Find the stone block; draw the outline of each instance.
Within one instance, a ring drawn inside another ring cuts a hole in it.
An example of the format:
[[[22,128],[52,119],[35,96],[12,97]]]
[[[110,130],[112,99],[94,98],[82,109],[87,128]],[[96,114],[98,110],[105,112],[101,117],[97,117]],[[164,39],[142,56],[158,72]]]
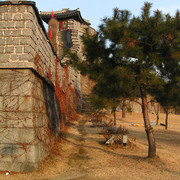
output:
[[[18,145],[16,154],[17,158],[16,160],[19,162],[25,162],[34,163],[38,163],[39,161],[39,146],[37,145],[26,145],[24,146]]]
[[[2,128],[6,128],[7,126],[7,118],[6,117],[7,113],[5,112],[1,112],[0,110],[0,130]]]
[[[5,49],[5,53],[14,53],[14,47],[12,46],[6,46]]]
[[[20,55],[19,56],[19,60],[22,61],[32,61],[34,59],[32,55],[27,53]]]
[[[12,29],[10,28],[15,28],[15,22],[7,22],[7,28]]]
[[[31,36],[32,32],[32,29],[23,29],[22,32],[22,36]]]
[[[0,144],[0,150],[1,162],[12,162],[13,160],[12,155],[13,157],[14,151],[13,144],[12,143],[8,143],[6,144]]]
[[[29,38],[23,38],[21,39],[20,40],[20,45],[30,45],[31,43],[31,39]]]
[[[21,46],[16,46],[15,49],[15,53],[22,53],[22,51],[23,47]]]
[[[35,134],[35,130],[32,128],[20,128],[17,130],[15,131],[18,131],[18,137],[17,141],[22,142],[20,143],[25,143],[30,144],[28,143],[33,144],[35,142],[36,138]],[[15,127],[14,129],[16,129]]]
[[[0,6],[0,13],[7,13],[8,12],[8,8],[4,6]]]
[[[5,45],[5,38],[0,38],[0,45]]]
[[[24,53],[30,53],[31,49],[31,46],[25,46],[24,49]]]
[[[17,14],[17,12],[14,16],[14,20],[17,21],[23,20],[22,19],[22,14],[21,13]]]
[[[7,22],[3,21],[1,21],[0,24],[0,29],[5,29],[7,26]]]
[[[16,153],[17,145],[12,143],[6,143],[4,144],[0,144],[0,155],[14,155]]]
[[[4,46],[0,46],[0,54],[3,54],[4,52]]]
[[[43,127],[43,114],[42,113],[38,113],[38,114],[36,118],[36,122],[35,122],[37,125],[37,127]]]
[[[10,82],[7,82],[3,81],[3,77],[5,76],[1,75],[0,80],[0,88],[1,86],[0,91],[0,96],[5,96],[10,95]]]
[[[32,6],[28,6],[27,8],[27,12],[32,13],[33,15],[34,11],[34,8],[33,10]]]
[[[8,126],[10,128],[32,128],[36,125],[34,125],[35,117],[33,113],[31,112],[25,113],[27,112],[6,112],[6,115],[5,113],[1,115],[5,117],[3,122],[3,119],[2,122],[7,126],[3,126],[3,123],[2,125],[2,127],[4,127]],[[7,120],[8,118],[8,122]]]
[[[20,96],[31,96],[32,94],[32,86],[33,86],[32,82],[28,81],[27,80],[22,78],[21,81],[17,82],[16,81],[12,82],[12,88],[11,95]]]
[[[25,24],[25,22],[23,21],[18,21],[15,23],[15,27],[18,28],[24,28]]]
[[[4,14],[4,20],[7,21],[12,21],[12,14],[10,13],[8,14]]]
[[[0,37],[4,36],[4,30],[0,30]]]
[[[2,144],[7,143],[11,143],[15,142],[14,139],[14,134],[11,133],[11,129],[6,127],[4,128],[0,128],[0,133],[1,131],[0,135],[1,143],[4,143]],[[13,138],[12,136],[13,134]]]
[[[4,105],[3,107],[4,111],[9,112],[13,112],[11,111],[15,112],[18,111],[19,105],[19,97],[17,96],[5,96],[3,97]]]
[[[45,113],[46,112],[46,108],[45,103],[44,101],[40,101],[40,111],[41,113]]]
[[[34,26],[33,22],[31,21],[26,21],[25,23],[25,27],[28,28],[33,28]]]
[[[39,149],[42,151],[39,151],[39,155],[40,159],[41,160],[49,154],[49,147],[45,146],[44,146],[43,142],[40,142],[39,145]]]
[[[5,38],[6,37],[10,37],[12,33],[12,31],[10,30],[5,30],[4,33]],[[6,22],[6,24],[7,24],[7,23]]]
[[[29,14],[23,14],[23,16],[22,16],[24,20],[33,20],[35,18],[31,15],[33,14],[27,13]]]
[[[38,163],[30,163],[22,162],[24,163],[19,163],[15,161],[11,162],[0,162],[0,170],[3,171],[8,171],[23,172],[31,172],[35,171],[38,167]]]
[[[0,153],[1,161],[2,162],[7,162],[12,163],[13,161],[13,157],[10,155],[1,155]],[[1,152],[1,148],[0,146],[0,150]]]
[[[9,55],[7,54],[1,54],[0,57],[0,63],[8,62],[9,58]]]
[[[40,112],[40,103],[39,99],[34,99],[33,102],[33,112]]]
[[[10,60],[13,61],[18,61],[19,60],[19,56],[15,54],[11,54],[10,56]]]
[[[19,5],[17,11],[21,13],[27,12],[26,11],[26,6],[25,5],[21,5],[20,7]]]
[[[9,83],[15,80],[17,75],[17,72],[19,71],[15,70],[5,69],[1,69],[0,72],[0,84],[2,82],[6,84],[7,83]]]
[[[21,35],[21,30],[12,30],[11,35],[14,37],[20,37]]]
[[[0,111],[3,111],[3,98],[4,97],[0,96]],[[0,117],[1,119],[1,114]]]
[[[34,143],[36,139],[34,129],[32,128],[1,128],[0,131],[1,132],[0,135],[1,142],[2,144],[5,143],[25,144],[30,144],[28,143],[32,144]]]
[[[15,6],[10,6],[9,9],[9,13],[16,13],[17,11],[17,7]]]
[[[33,110],[33,98],[29,96],[21,96],[23,97],[19,97],[19,111],[28,112],[32,112]]]
[[[6,40],[6,45],[18,45],[19,43],[19,38],[15,38],[7,37]]]

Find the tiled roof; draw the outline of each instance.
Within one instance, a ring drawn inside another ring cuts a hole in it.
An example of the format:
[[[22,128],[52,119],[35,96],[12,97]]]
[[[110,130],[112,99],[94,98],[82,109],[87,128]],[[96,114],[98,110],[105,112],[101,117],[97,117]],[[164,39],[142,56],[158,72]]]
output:
[[[87,25],[90,25],[89,21],[86,20],[82,18],[81,14],[79,10],[79,9],[74,10],[64,9],[60,11],[55,11],[53,12],[54,16],[57,20],[61,20],[68,19],[72,18],[78,21]],[[42,19],[47,23],[48,23],[51,18],[51,12],[45,12],[41,11],[40,14]]]

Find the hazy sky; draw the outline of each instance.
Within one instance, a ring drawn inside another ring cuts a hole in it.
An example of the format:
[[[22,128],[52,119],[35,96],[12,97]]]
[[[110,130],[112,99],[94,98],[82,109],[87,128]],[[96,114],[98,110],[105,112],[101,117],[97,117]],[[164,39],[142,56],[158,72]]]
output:
[[[132,14],[138,16],[136,15],[140,15],[141,9],[144,4],[148,0],[35,0],[37,8],[41,11],[55,11],[60,10],[64,8],[68,8],[72,10],[79,8],[81,13],[82,17],[88,20],[90,20],[91,26],[97,30],[98,26],[101,22],[101,19],[112,16],[113,10],[113,8],[117,7],[122,10],[126,9],[127,10],[131,11]],[[172,15],[174,15],[177,9],[180,9],[180,0],[149,0],[148,2],[153,3],[152,10],[156,10],[157,9],[161,10],[165,13],[169,13]]]

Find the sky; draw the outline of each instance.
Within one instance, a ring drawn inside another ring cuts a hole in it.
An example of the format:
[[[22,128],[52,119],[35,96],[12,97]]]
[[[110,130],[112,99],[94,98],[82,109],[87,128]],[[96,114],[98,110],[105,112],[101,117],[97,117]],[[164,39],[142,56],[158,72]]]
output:
[[[160,10],[164,13],[171,13],[169,14],[174,15],[178,8],[180,11],[180,0],[35,0],[36,4],[37,7],[39,11],[56,11],[61,10],[64,8],[68,8],[72,10],[79,8],[80,11],[83,18],[89,20],[91,24],[91,27],[97,30],[98,30],[98,26],[101,24],[101,20],[105,17],[111,17],[113,13],[113,9],[117,7],[121,10],[129,10],[133,15],[138,16],[140,15],[142,6],[144,5],[144,2],[149,2],[153,4],[152,7],[152,11],[155,10],[159,9]]]

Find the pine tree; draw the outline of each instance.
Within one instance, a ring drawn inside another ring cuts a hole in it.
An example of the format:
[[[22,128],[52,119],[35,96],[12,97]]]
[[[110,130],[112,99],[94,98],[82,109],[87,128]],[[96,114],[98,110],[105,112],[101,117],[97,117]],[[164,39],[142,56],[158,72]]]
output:
[[[174,18],[169,15],[164,16],[160,11],[156,10],[152,16],[150,11],[151,7],[151,3],[145,3],[142,9],[141,17],[131,17],[130,11],[114,9],[113,17],[108,18],[104,18],[103,22],[100,26],[97,35],[91,35],[87,32],[81,37],[85,46],[85,51],[86,61],[80,60],[74,53],[69,53],[72,58],[71,63],[81,71],[82,73],[89,74],[91,78],[97,82],[95,89],[99,97],[101,95],[114,100],[127,97],[131,98],[139,94],[140,94],[142,101],[142,110],[145,128],[149,145],[148,157],[156,157],[156,145],[153,130],[150,124],[148,113],[147,93],[155,92],[152,94],[158,94],[158,90],[162,88],[166,81],[173,79],[174,75],[179,78],[180,61],[179,46],[180,38],[179,34],[180,18],[178,12]]]

